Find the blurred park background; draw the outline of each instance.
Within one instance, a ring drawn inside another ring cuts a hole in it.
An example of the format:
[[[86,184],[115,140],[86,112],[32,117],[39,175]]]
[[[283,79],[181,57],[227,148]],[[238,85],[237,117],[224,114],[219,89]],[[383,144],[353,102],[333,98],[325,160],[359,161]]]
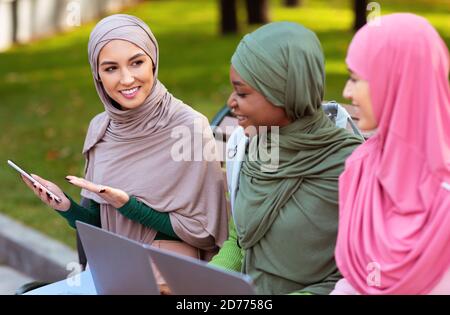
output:
[[[86,130],[91,118],[104,109],[95,91],[87,57],[87,45],[89,33],[100,16],[86,23],[25,44],[16,44],[0,53],[0,204],[0,211],[38,230],[75,248],[75,233],[58,214],[44,206],[24,185],[13,170],[7,166],[6,159],[12,159],[30,171],[56,183],[68,194],[79,199],[79,190],[69,185],[63,178],[69,174],[83,176],[84,159],[81,153]],[[120,12],[138,16],[150,26],[159,43],[160,51],[159,80],[176,96],[211,119],[225,102],[231,90],[228,78],[230,58],[241,37],[258,26],[247,24],[244,1],[237,0],[237,12],[238,32],[222,35],[220,31],[220,0],[148,0],[123,8]],[[325,99],[343,102],[341,94],[348,75],[344,61],[347,47],[353,35],[354,12],[352,0],[302,0],[300,6],[287,8],[282,0],[268,0],[267,19],[271,21],[284,20],[298,22],[315,31],[322,43],[326,59],[326,90]],[[449,46],[450,40],[450,0],[392,0],[378,2],[382,15],[394,12],[411,12],[424,16],[432,23]]]

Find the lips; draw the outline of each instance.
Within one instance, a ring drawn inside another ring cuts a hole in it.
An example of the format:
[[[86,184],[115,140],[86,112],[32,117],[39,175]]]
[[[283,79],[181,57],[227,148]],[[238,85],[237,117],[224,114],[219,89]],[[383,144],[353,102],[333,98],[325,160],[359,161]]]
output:
[[[248,117],[243,115],[240,115],[233,111],[232,110],[232,114],[236,119],[237,117],[238,123],[239,124],[240,124],[244,122],[246,120],[247,120]]]
[[[132,99],[138,92],[140,88],[141,87],[134,87],[134,88],[122,90],[120,91],[121,95],[128,99]]]
[[[237,115],[235,115],[236,119],[237,117],[238,123],[240,126],[244,126],[248,123],[246,123],[248,118],[247,116]]]

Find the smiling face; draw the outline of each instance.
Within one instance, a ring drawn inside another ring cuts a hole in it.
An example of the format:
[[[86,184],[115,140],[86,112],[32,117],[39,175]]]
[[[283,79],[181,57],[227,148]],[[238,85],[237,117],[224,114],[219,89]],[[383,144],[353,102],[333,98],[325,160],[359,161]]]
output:
[[[351,100],[353,105],[358,106],[359,110],[359,116],[358,127],[362,130],[367,131],[375,129],[377,126],[377,122],[376,122],[371,99],[370,94],[369,83],[358,76],[354,72],[350,71],[350,77],[347,82],[344,89],[343,93],[343,97]]]
[[[139,107],[150,93],[154,82],[153,67],[153,63],[149,56],[141,49],[137,46],[127,41],[121,40],[112,40],[101,49],[98,59],[99,69],[98,69],[101,82],[108,95],[121,106],[123,110],[131,109]]]
[[[253,135],[252,128],[248,127],[265,127],[277,126],[282,127],[289,124],[291,121],[287,116],[284,108],[276,106],[270,102],[260,93],[247,84],[231,65],[230,70],[230,80],[234,90],[228,98],[227,103],[233,113],[238,119],[239,125],[243,127],[246,135],[250,136]]]

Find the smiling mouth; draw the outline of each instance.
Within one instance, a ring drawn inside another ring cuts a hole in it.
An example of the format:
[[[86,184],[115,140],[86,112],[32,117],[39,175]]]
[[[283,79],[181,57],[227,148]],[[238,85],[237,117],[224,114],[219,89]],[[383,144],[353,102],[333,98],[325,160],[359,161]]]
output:
[[[128,99],[132,99],[138,92],[140,88],[139,86],[131,89],[122,90],[120,91],[121,95]]]
[[[247,118],[247,116],[238,115],[234,115],[238,120],[240,122],[245,121]]]

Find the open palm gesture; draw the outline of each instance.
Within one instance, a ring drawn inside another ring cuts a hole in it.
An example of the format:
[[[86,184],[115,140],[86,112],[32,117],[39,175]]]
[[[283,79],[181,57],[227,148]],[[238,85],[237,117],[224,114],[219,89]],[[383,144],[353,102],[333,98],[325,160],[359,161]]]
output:
[[[117,209],[125,205],[129,200],[129,195],[122,190],[106,186],[95,184],[85,179],[74,176],[67,176],[66,179],[72,184],[79,187],[95,193],[103,199],[108,203]]]

